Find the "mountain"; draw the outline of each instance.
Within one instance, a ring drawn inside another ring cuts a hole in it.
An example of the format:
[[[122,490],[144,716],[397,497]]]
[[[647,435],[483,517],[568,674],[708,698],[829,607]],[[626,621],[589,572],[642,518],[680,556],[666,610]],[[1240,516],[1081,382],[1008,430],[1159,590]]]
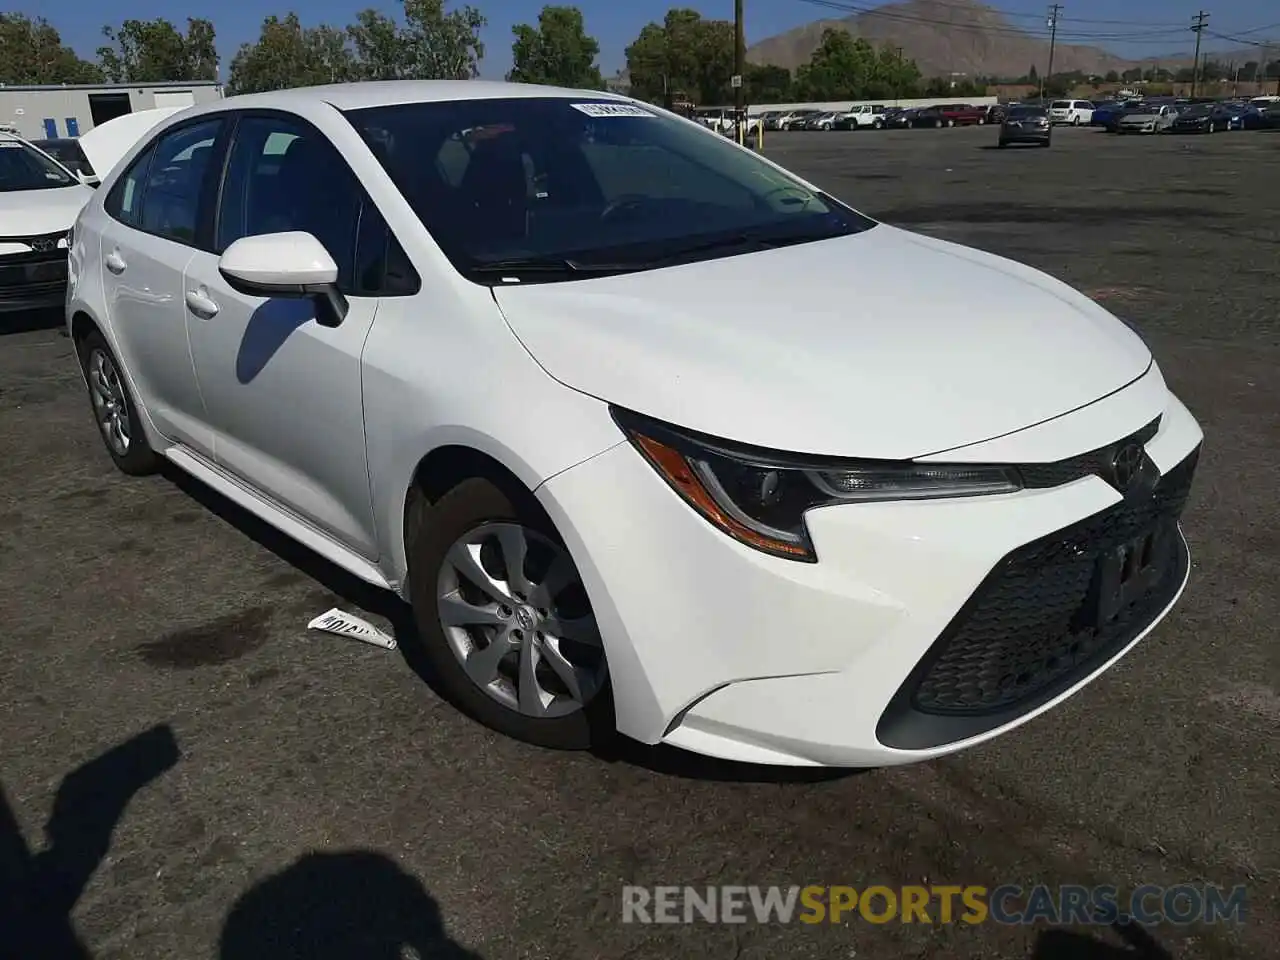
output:
[[[808,62],[826,28],[842,28],[876,46],[899,46],[906,58],[914,60],[925,77],[965,74],[1013,78],[1026,75],[1033,63],[1042,74],[1048,65],[1049,43],[1011,23],[1001,12],[975,0],[905,0],[839,19],[819,20],[758,42],[747,49],[748,62],[782,66],[793,69]],[[1112,70],[1120,72],[1153,60],[1128,60],[1099,47],[1058,42],[1054,54],[1054,73],[1077,71],[1101,76]],[[1161,66],[1174,68],[1192,63],[1190,55],[1175,55],[1159,61]]]

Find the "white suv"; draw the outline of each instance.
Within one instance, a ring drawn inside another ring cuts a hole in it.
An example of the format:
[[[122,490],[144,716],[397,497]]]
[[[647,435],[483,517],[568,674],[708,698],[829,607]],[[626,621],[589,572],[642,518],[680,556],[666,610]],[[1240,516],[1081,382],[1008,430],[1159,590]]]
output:
[[[1095,108],[1092,102],[1084,100],[1058,100],[1052,102],[1049,109],[1050,124],[1067,124],[1075,126],[1089,125],[1092,120],[1093,112]]]
[[[583,747],[615,733],[732,759],[787,764],[879,765],[927,759],[985,741],[1052,707],[1114,663],[1162,619],[1184,588],[1190,555],[1177,525],[1202,442],[1200,427],[1167,387],[1140,336],[1084,295],[1022,264],[875,222],[753,152],[658,108],[606,93],[476,81],[403,81],[275,91],[192,108],[162,122],[110,172],[75,224],[67,315],[101,437],[120,470],[140,475],[164,458],[351,573],[410,601],[423,654],[451,700],[497,730],[551,747]],[[981,275],[982,298],[954,296]]]
[[[858,128],[884,129],[885,121],[885,105],[866,105],[852,106],[843,116],[855,121]]]

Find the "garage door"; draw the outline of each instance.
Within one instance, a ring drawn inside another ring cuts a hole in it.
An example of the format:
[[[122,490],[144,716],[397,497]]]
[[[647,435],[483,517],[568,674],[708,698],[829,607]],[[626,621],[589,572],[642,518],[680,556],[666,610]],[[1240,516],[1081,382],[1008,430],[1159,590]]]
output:
[[[158,92],[154,93],[155,107],[181,108],[193,105],[195,100],[193,91],[171,91],[167,92]]]

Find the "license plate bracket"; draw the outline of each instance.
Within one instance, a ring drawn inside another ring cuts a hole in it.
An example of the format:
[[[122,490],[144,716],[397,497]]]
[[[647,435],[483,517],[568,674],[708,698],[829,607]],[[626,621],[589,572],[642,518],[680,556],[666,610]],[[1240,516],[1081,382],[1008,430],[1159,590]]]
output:
[[[1106,551],[1099,559],[1096,566],[1093,587],[1085,606],[1085,619],[1089,626],[1100,628],[1115,620],[1119,615],[1151,592],[1160,582],[1165,571],[1168,540],[1172,533],[1169,523],[1159,523],[1141,534],[1136,535]]]

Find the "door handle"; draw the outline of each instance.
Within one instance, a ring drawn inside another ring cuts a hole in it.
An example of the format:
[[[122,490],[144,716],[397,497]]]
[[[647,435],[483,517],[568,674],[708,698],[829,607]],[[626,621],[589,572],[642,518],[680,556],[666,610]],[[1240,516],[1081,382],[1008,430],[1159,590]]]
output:
[[[216,315],[219,310],[218,304],[204,294],[196,291],[186,291],[185,299],[188,309],[196,315],[204,319],[209,319]]]
[[[117,251],[113,251],[104,258],[105,265],[113,274],[120,275],[125,271],[127,264]]]

